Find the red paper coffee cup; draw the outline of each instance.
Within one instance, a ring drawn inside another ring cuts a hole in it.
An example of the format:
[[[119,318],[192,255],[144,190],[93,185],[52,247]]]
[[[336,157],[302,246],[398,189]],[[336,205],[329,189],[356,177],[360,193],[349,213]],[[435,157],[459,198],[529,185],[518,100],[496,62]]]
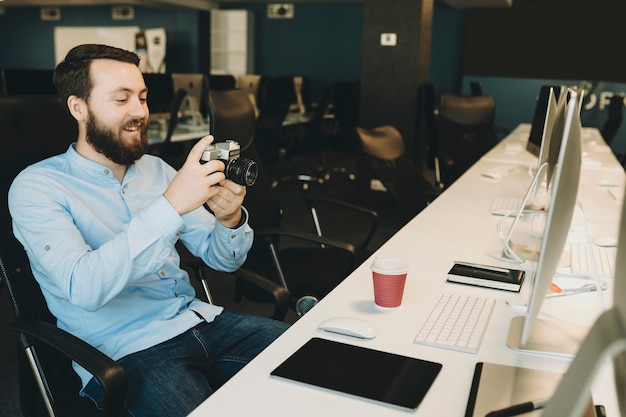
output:
[[[403,260],[399,258],[387,257],[381,257],[375,259],[371,266],[373,276],[374,296],[375,304],[381,307],[390,308],[394,308],[400,306],[402,302],[408,267],[407,263]]]

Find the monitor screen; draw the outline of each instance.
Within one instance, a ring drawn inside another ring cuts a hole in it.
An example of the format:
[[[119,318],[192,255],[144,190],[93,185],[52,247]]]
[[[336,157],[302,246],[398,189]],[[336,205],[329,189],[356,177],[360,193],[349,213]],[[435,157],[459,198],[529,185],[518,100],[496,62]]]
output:
[[[554,331],[555,327],[549,324],[547,331],[533,333],[538,327],[538,314],[556,272],[561,255],[564,249],[575,209],[580,176],[582,152],[582,129],[579,112],[581,95],[573,91],[566,107],[562,137],[558,141],[553,134],[550,145],[558,143],[560,147],[554,171],[554,178],[548,191],[550,199],[545,211],[545,227],[542,234],[540,247],[527,314],[513,319],[507,343],[511,348],[539,352],[572,355],[577,348],[569,338],[565,342],[569,346],[562,346],[560,340],[547,340],[553,337],[556,339],[565,332]],[[551,351],[551,346],[556,346],[557,351]],[[561,323],[553,322],[556,327]]]

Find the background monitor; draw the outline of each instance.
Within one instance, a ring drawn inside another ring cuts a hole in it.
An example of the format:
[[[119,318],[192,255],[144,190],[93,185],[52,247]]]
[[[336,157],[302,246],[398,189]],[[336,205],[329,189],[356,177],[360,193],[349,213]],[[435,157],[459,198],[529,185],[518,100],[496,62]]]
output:
[[[185,90],[187,95],[181,107],[181,113],[183,117],[191,119],[191,124],[203,124],[203,120],[205,120],[207,115],[208,87],[206,78],[203,74],[197,73],[172,73],[173,91],[175,95],[180,89]]]
[[[566,243],[573,214],[575,209],[580,176],[582,152],[582,129],[579,112],[581,95],[573,92],[568,102],[562,138],[558,140],[552,135],[551,146],[557,143],[560,147],[553,180],[549,190],[550,200],[546,212],[545,226],[541,240],[541,245],[526,316],[515,317],[511,323],[507,344],[513,349],[570,356],[574,355],[584,334],[579,334],[580,328],[576,327],[569,328],[565,323],[554,321],[545,321],[537,318],[555,274]]]
[[[556,98],[553,87],[548,85],[543,85],[540,90],[535,107],[531,129],[526,148],[530,153],[541,159],[541,151],[546,138],[549,138],[553,120],[551,120],[550,115],[553,115],[556,109]]]

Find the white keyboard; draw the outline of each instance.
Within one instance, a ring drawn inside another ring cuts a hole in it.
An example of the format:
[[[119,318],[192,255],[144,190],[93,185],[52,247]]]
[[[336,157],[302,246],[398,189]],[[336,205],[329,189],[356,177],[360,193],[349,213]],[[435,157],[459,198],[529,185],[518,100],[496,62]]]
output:
[[[615,273],[615,268],[617,247],[603,247],[592,244],[588,245],[585,243],[572,243],[570,246],[570,254],[571,270],[572,274],[589,275],[595,275],[606,278],[613,278]]]
[[[494,199],[491,208],[491,214],[503,216],[518,210],[523,201],[521,198],[511,197],[499,197]]]
[[[414,343],[471,353],[477,353],[487,327],[495,302],[493,298],[445,293],[441,297],[415,338]]]

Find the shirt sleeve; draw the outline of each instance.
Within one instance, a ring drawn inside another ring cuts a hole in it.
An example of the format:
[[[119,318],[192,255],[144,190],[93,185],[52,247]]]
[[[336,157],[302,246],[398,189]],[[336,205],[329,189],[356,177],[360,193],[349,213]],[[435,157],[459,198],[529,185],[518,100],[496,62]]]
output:
[[[200,258],[210,267],[217,270],[229,272],[235,271],[245,262],[248,252],[252,245],[253,239],[253,231],[248,223],[248,211],[242,206],[243,215],[245,219],[242,225],[235,229],[231,229],[224,226],[210,213],[205,208],[201,207],[196,210],[183,216],[187,227],[181,237],[182,241],[192,254]]]
[[[35,275],[48,277],[40,282],[48,291],[88,311],[97,310],[109,302],[131,283],[154,273],[171,254],[173,246],[185,227],[184,222],[162,196],[157,197],[140,212],[132,216],[121,232],[101,237],[104,242],[96,247],[87,243],[78,225],[85,216],[73,215],[72,210],[76,210],[56,188],[48,184],[45,177],[31,174],[18,177],[10,189],[9,202],[15,235],[28,252]],[[88,223],[80,228],[89,227]]]

